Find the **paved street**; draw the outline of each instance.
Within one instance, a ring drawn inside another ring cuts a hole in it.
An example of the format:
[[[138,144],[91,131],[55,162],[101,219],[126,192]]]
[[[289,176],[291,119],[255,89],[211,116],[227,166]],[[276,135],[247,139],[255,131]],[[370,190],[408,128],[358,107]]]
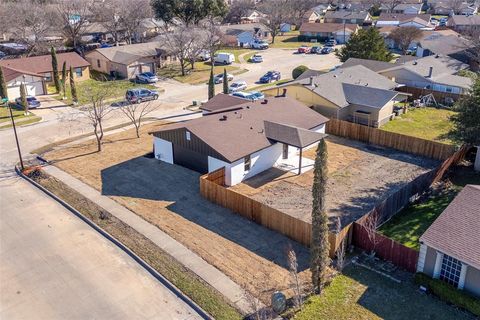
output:
[[[165,288],[130,257],[51,199],[19,177],[12,177],[0,180],[1,208],[0,227],[0,319],[199,319],[200,317],[182,301]]]

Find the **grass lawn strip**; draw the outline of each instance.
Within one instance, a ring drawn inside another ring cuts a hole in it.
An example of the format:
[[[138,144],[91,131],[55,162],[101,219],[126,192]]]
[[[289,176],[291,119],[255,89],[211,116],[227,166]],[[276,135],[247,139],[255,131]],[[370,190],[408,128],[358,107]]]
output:
[[[114,102],[124,100],[125,93],[128,89],[139,88],[145,88],[154,90],[161,91],[161,90],[152,85],[146,84],[139,84],[126,80],[103,81],[99,81],[92,79],[87,80],[76,83],[77,93],[79,101],[79,105],[87,104],[90,102],[87,96],[81,94],[89,89],[95,90],[96,89],[101,89],[105,88],[108,89],[108,97],[109,101]],[[71,87],[67,86],[67,96],[66,94],[67,99],[63,101],[63,95],[61,94],[54,96],[54,98],[67,104],[72,104],[71,93],[70,88]]]
[[[32,112],[30,110],[28,115],[25,115],[23,109],[15,105],[12,108],[12,113],[16,124],[21,125],[29,124],[40,121],[42,118],[36,115]],[[0,110],[0,128],[6,128],[11,126],[11,120],[9,108],[1,105]]]
[[[383,130],[408,135],[444,143],[452,143],[444,137],[453,126],[449,119],[450,116],[454,114],[454,112],[449,110],[432,108],[428,107],[429,108],[420,108],[410,109],[407,113],[400,116],[391,121],[390,121],[379,129]]]
[[[222,295],[213,288],[201,280],[198,276],[178,262],[148,239],[132,228],[107,212],[97,205],[84,197],[60,181],[43,173],[33,175],[34,180],[68,203],[103,229],[124,244],[198,304],[202,308],[216,319],[242,319],[241,315],[231,306],[227,302]]]
[[[474,319],[469,314],[462,312],[431,296],[420,293],[411,280],[399,284],[374,272],[355,265],[349,265],[343,273],[334,278],[331,284],[324,289],[321,296],[313,296],[308,299],[303,308],[293,319],[300,320],[308,320],[331,319],[340,320],[345,319],[387,319],[391,320],[416,319],[434,319],[438,320],[457,319]]]

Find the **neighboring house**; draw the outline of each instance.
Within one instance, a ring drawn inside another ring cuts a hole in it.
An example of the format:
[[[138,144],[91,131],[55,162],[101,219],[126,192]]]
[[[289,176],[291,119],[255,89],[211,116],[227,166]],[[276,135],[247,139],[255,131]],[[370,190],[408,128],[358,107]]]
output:
[[[390,26],[414,26],[421,29],[433,28],[430,22],[431,18],[431,14],[408,14],[386,13],[381,13],[375,25],[378,29],[379,28]]]
[[[42,75],[38,74],[28,71],[20,70],[4,66],[0,66],[3,72],[3,74],[7,88],[7,92],[9,100],[12,101],[19,97],[20,97],[20,87],[22,83],[25,84],[26,91],[27,95],[35,96],[42,95],[47,93],[45,82]]]
[[[299,102],[283,96],[269,98],[265,100],[245,103],[238,105],[232,110],[215,113],[191,120],[162,127],[159,131],[153,132],[154,140],[154,154],[157,159],[168,163],[181,165],[202,173],[211,172],[225,167],[225,185],[230,186],[235,185],[253,176],[274,166],[285,166],[301,168],[302,150],[313,146],[325,136],[325,124],[329,120]]]
[[[280,26],[280,32],[284,33],[292,31],[294,29],[294,25],[293,25],[289,23],[282,23]]]
[[[461,15],[475,15],[478,11],[478,4],[472,4],[465,2],[455,5],[455,10],[452,6],[452,3],[446,2],[436,2],[431,5],[429,12],[436,15],[448,15],[453,16],[454,14]]]
[[[345,11],[327,11],[324,17],[324,23],[337,23],[356,24],[361,26],[366,25],[372,25],[372,18],[370,14],[366,11],[357,12]]]
[[[261,23],[265,21],[267,17],[267,15],[257,10],[248,10],[245,16],[241,17],[241,23]]]
[[[96,49],[86,54],[86,58],[90,63],[93,70],[112,76],[129,79],[135,78],[136,75],[143,72],[150,72],[155,73],[157,67],[162,67],[168,64],[176,63],[176,58],[163,49],[163,42],[150,42],[144,43]]]
[[[421,3],[413,4],[403,3],[394,7],[394,8],[391,13],[412,14],[420,14],[422,10],[422,5]],[[385,8],[383,6],[380,10],[385,11],[387,10],[382,10]]]
[[[302,19],[302,22],[305,23],[319,23],[321,22],[322,16],[319,12],[312,10],[308,10],[304,15]]]
[[[232,108],[237,108],[237,106],[246,103],[245,99],[226,94],[221,93],[216,95],[212,98],[200,106],[200,108],[205,116],[207,114],[222,111],[228,110]]]
[[[97,43],[104,42],[108,42],[115,43],[115,37],[102,23],[98,22],[94,22],[87,24],[81,36],[81,40],[86,43],[92,42]],[[117,41],[122,41],[126,36],[126,32],[123,28],[116,31],[117,35]]]
[[[480,31],[480,15],[473,15],[469,16],[461,15],[455,15],[451,17],[450,17],[447,22],[447,26],[456,31],[460,33],[468,33],[476,31]]]
[[[340,68],[334,71],[315,76],[305,77],[300,76],[298,80],[273,88],[264,90],[265,95],[281,95],[283,89],[287,89],[286,95],[296,99],[310,106],[316,111],[327,117],[350,121],[371,126],[378,127],[392,119],[394,105],[396,101],[404,100],[406,96],[399,92],[392,90],[396,87],[396,83],[381,75],[363,66],[358,65],[348,68]]]
[[[459,289],[463,290],[480,298],[480,185],[467,185],[462,190],[420,238],[421,245],[417,267],[417,271],[434,278],[442,280]]]
[[[268,28],[262,24],[254,23],[249,23],[247,24],[238,24],[224,25],[220,26],[220,31],[224,34],[223,39],[224,44],[229,45],[243,47],[248,47],[252,44],[255,39],[267,40],[271,40],[271,34]]]
[[[301,41],[310,41],[311,39],[315,39],[322,42],[327,39],[335,39],[339,43],[343,43],[348,42],[352,34],[355,34],[359,28],[357,24],[351,24],[329,23],[303,23],[298,31],[300,32],[299,39]]]
[[[46,84],[53,84],[53,72],[51,54],[47,55],[37,56],[13,59],[0,60],[0,66],[22,71],[23,72],[29,72],[30,75],[41,75],[43,78]],[[66,62],[67,74],[69,74],[69,70],[71,66],[73,68],[75,81],[81,81],[90,79],[90,70],[89,72],[90,63],[74,52],[70,52],[66,53],[57,53],[57,57],[59,73],[61,73],[63,63]],[[37,85],[38,91],[41,86]]]
[[[144,18],[140,23],[136,31],[133,36],[133,40],[137,42],[141,42],[147,39],[150,39],[156,36],[165,31],[166,25],[162,20],[158,20],[154,18]],[[170,26],[167,30],[171,30]]]
[[[321,16],[323,17],[324,16],[326,12],[332,9],[332,7],[331,5],[327,3],[322,3],[324,4],[319,4],[315,7],[311,9],[316,12]]]

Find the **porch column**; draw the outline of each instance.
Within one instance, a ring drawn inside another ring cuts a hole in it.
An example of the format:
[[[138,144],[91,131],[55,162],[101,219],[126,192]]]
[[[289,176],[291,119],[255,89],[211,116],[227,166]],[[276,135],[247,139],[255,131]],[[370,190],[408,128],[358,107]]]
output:
[[[302,161],[302,154],[303,148],[300,148],[299,160],[299,164],[298,175],[302,174],[301,173]]]
[[[464,288],[466,275],[468,267],[468,265],[464,263],[462,263],[461,271],[459,280],[458,285],[458,289],[462,290]]]
[[[434,279],[438,279],[440,275],[443,258],[444,254],[438,251],[437,251],[436,255],[436,259],[433,273],[433,277]]]

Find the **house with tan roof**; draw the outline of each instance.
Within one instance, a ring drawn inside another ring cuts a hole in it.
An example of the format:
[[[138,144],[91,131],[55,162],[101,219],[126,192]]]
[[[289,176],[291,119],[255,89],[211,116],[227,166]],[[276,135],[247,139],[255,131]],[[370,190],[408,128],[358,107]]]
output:
[[[478,31],[480,30],[480,15],[472,15],[468,16],[464,15],[455,15],[451,17],[450,17],[447,22],[447,26],[456,31],[460,33],[469,33],[473,32]]]
[[[0,60],[0,66],[4,72],[5,79],[7,84],[9,99],[12,100],[20,96],[20,86],[22,82],[26,85],[27,95],[37,96],[35,95],[42,95],[47,93],[46,85],[53,84],[53,72],[51,55],[43,55],[41,56],[36,56],[13,59]],[[90,78],[89,68],[90,64],[78,54],[74,52],[57,53],[57,58],[59,71],[61,71],[64,62],[66,63],[67,71],[72,67],[75,81],[83,81]]]
[[[442,280],[458,289],[463,290],[480,298],[480,185],[467,185],[455,198],[419,239],[421,245],[417,267],[417,271],[425,274],[433,278]]]
[[[329,23],[302,23],[302,24],[299,30],[299,41],[309,41],[315,39],[320,42],[322,42],[328,39],[335,39],[339,43],[343,43],[348,42],[351,36],[357,32],[360,27],[356,24]]]
[[[267,95],[275,96],[281,94],[286,88],[286,95],[309,105],[312,109],[329,118],[334,118],[375,127],[379,127],[394,117],[394,102],[406,100],[407,96],[400,92],[394,90],[398,84],[364,66],[358,65],[347,68],[340,68],[334,71],[322,74],[305,77],[300,76],[297,80],[263,91]]]
[[[284,170],[300,173],[313,168],[313,161],[302,157],[302,150],[315,146],[318,141],[325,137],[325,125],[328,119],[296,100],[283,96],[277,96],[259,101],[244,101],[234,107],[210,113],[200,118],[164,126],[159,130],[151,133],[154,137],[154,154],[156,159],[172,164],[180,165],[202,173],[211,172],[225,167],[225,185],[232,186],[275,166]]]
[[[391,13],[381,13],[375,25],[378,28],[389,26],[401,26],[405,27],[410,26],[416,27],[423,30],[433,30],[434,26],[430,22],[431,18],[431,14],[413,14]]]

